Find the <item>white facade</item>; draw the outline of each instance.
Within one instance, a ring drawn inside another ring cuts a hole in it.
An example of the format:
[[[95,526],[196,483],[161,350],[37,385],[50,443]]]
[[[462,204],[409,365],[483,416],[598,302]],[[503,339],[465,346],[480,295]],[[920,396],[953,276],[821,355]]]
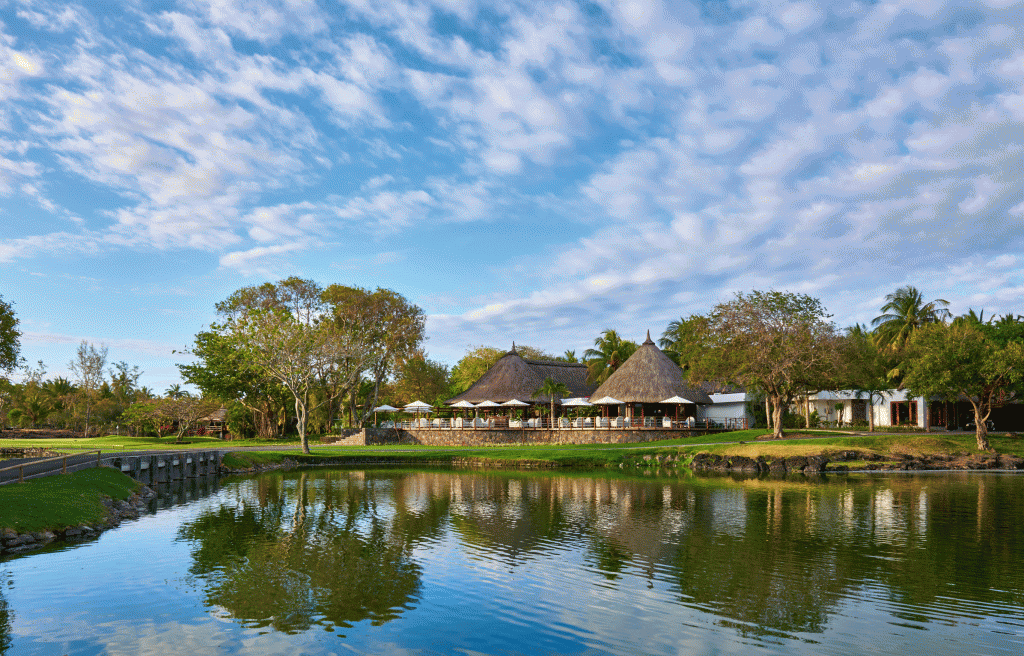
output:
[[[875,426],[914,425],[920,428],[925,428],[925,401],[923,397],[909,397],[905,391],[892,389],[874,395],[872,402]],[[866,406],[868,395],[850,390],[821,391],[809,396],[810,412],[818,411],[819,421],[830,422],[850,423],[855,420],[867,422],[867,416],[854,418],[855,406],[861,405]],[[904,414],[900,422],[893,414],[893,402],[902,405]],[[804,411],[802,398],[795,403],[792,412],[802,415]]]
[[[709,395],[713,401],[713,405],[698,406],[698,420],[706,419],[721,422],[728,420],[741,420],[746,419],[749,427],[754,427],[754,417],[747,411],[746,402],[746,392],[715,394]]]

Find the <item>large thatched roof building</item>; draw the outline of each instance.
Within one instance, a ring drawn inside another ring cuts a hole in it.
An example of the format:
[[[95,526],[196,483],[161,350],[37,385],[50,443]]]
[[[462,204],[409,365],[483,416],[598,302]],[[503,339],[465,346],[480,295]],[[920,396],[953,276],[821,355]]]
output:
[[[476,404],[488,400],[498,403],[502,403],[515,399],[526,402],[539,403],[550,403],[549,396],[539,396],[534,393],[543,385],[545,379],[549,377],[566,385],[573,397],[587,397],[593,392],[594,385],[587,382],[588,372],[586,364],[543,360],[529,360],[520,356],[513,345],[512,349],[501,358],[465,392],[447,401],[450,405],[464,400]]]
[[[682,369],[660,350],[651,339],[648,332],[646,341],[593,393],[592,399],[611,397],[627,404],[656,404],[675,396],[682,397],[695,404],[712,404],[712,399],[698,387],[687,384]]]

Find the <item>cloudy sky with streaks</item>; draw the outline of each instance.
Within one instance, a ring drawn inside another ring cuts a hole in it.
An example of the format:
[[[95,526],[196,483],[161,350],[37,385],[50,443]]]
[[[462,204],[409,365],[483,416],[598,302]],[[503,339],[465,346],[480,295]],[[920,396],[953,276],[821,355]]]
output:
[[[330,283],[393,288],[427,311],[430,356],[453,364],[471,345],[531,344],[555,352],[586,349],[604,327],[635,339],[744,290],[773,288],[818,295],[841,326],[874,318],[886,294],[907,283],[951,301],[953,311],[1024,312],[1024,149],[1024,4],[1007,0],[890,2],[620,1],[483,2],[450,0],[129,0],[119,3],[0,0],[0,292],[21,318],[23,355],[61,373],[80,339],[108,343],[111,358],[141,365],[145,383],[158,388],[177,381],[174,353],[214,319],[213,304],[244,285],[296,275]]]

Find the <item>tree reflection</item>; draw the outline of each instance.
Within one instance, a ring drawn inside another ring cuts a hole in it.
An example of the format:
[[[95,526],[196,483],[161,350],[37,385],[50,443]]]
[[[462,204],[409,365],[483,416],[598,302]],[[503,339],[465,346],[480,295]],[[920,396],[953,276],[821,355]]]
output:
[[[194,542],[192,574],[204,582],[207,605],[222,609],[232,616],[256,626],[269,626],[287,633],[303,631],[318,623],[345,627],[366,619],[378,625],[396,618],[415,601],[420,589],[420,567],[411,559],[405,533],[393,530],[393,520],[378,512],[375,490],[353,475],[333,473],[312,482],[304,472],[294,476],[261,477],[254,498],[243,496],[236,507],[225,505],[204,514],[182,527],[179,535]]]
[[[0,654],[6,653],[11,645],[12,623],[13,614],[5,598],[0,593]]]

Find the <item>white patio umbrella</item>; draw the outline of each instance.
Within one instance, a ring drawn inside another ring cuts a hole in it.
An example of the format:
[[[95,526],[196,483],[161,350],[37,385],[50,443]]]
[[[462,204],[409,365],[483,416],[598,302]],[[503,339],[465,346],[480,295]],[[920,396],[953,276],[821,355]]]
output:
[[[523,407],[528,407],[530,404],[514,398],[500,404],[503,407],[512,407],[516,408]]]
[[[483,408],[488,411],[491,408],[500,407],[500,404],[490,400],[486,400],[476,405],[477,408]]]
[[[580,397],[571,398],[562,400],[561,405],[564,407],[591,407],[595,405],[587,401],[587,399]],[[577,412],[577,419],[579,415]]]
[[[431,405],[421,401],[415,401],[404,406],[403,410],[407,412],[418,413],[428,413],[434,408]]]
[[[375,416],[374,423],[377,424],[377,412],[395,412],[399,409],[386,404],[375,408],[373,410]]]
[[[620,405],[624,403],[610,396],[606,396],[591,402],[594,405],[602,405],[606,406],[615,405]],[[607,407],[605,410],[606,417],[607,415]]]
[[[675,418],[678,422],[678,413],[680,404],[690,404],[694,402],[676,395],[675,395],[661,402],[661,403],[666,404],[676,404],[676,416]]]
[[[450,405],[452,406],[450,407],[462,409],[464,410],[470,408],[475,408],[476,406],[472,403],[465,400],[461,400],[457,402]],[[453,423],[454,425],[454,418]]]

